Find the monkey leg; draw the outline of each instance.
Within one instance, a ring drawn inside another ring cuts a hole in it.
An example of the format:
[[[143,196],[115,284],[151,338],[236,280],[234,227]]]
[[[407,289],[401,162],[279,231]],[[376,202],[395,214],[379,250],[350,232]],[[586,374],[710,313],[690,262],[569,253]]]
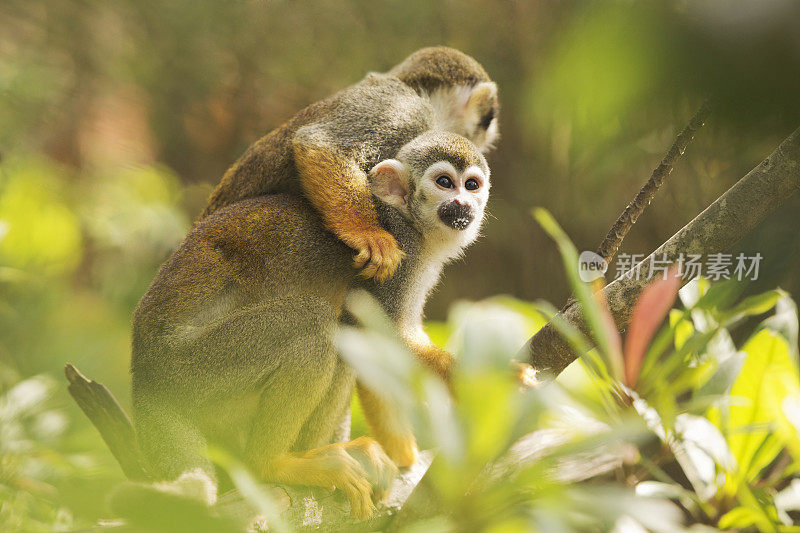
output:
[[[333,442],[332,437],[340,428],[343,413],[349,413],[349,406],[352,394],[344,395],[341,391],[352,391],[355,380],[355,372],[350,366],[340,361],[330,387],[329,392],[310,416],[294,445],[292,450],[297,452],[312,449],[335,442],[346,443],[346,449],[363,467],[373,488],[372,496],[375,502],[382,500],[396,473],[396,468],[385,461],[385,455],[379,444],[372,439],[359,438],[349,443],[350,437]]]
[[[208,441],[227,448],[235,454],[248,454],[269,457],[290,451],[302,427],[328,391],[339,359],[333,348],[331,340],[336,328],[336,315],[328,303],[321,299],[272,296],[267,304],[256,307],[236,310],[223,318],[201,327],[185,328],[163,340],[143,342],[140,356],[134,366],[133,385],[136,427],[143,451],[160,479],[174,479],[187,470],[199,468],[213,476],[212,464],[204,457]],[[341,384],[341,395],[350,395],[353,382]],[[260,443],[250,442],[253,434],[260,434]]]
[[[308,418],[293,444],[291,451],[303,451],[319,447],[334,442],[333,437],[338,430],[343,416],[348,410],[355,381],[355,373],[351,367],[339,359],[336,365],[327,393],[319,402],[317,406]],[[348,438],[339,440],[338,442],[346,442],[350,440],[349,435]]]
[[[429,368],[446,382],[449,387],[454,357],[448,352],[440,348],[429,341],[425,342],[420,342],[414,341],[409,343],[410,347],[424,365]]]
[[[406,416],[380,398],[359,382],[357,388],[362,407],[371,432],[397,466],[406,467],[413,465],[418,457],[418,447],[410,422]],[[448,352],[435,345],[423,334],[416,334],[408,330],[403,336],[407,344],[420,360],[425,365],[444,380],[450,387],[450,376],[454,357]],[[422,331],[421,324],[417,330]]]
[[[368,183],[368,177],[354,162],[337,153],[327,141],[328,135],[321,126],[307,126],[298,130],[293,142],[294,157],[305,196],[322,216],[325,226],[347,245],[357,251],[353,264],[354,268],[363,268],[360,274],[365,277],[384,281],[393,275],[401,262],[403,255],[395,238],[380,225]]]
[[[206,440],[196,426],[170,408],[167,401],[154,397],[139,403],[136,413],[137,440],[152,475],[158,480],[173,481],[181,485],[180,480],[189,475],[193,478],[206,478],[208,489],[202,499],[208,504],[215,504],[217,482],[214,466],[206,456]]]
[[[372,500],[374,483],[378,497],[397,470],[375,441],[362,439],[347,443],[319,446],[329,441],[352,394],[355,373],[339,357],[333,344],[337,318],[328,304],[321,300],[315,303],[306,299],[281,308],[273,305],[269,310],[273,323],[271,338],[279,330],[282,341],[280,348],[270,352],[270,371],[263,380],[259,402],[253,416],[245,448],[245,461],[264,481],[280,483],[336,487],[344,491],[350,501],[353,515],[364,519],[375,509]],[[261,320],[266,310],[261,309],[258,314]]]
[[[351,395],[353,380],[352,371],[344,363],[340,363],[342,369],[334,374],[329,391],[309,417],[292,447],[293,451],[272,455],[264,450],[275,449],[275,440],[272,429],[267,432],[255,432],[249,446],[248,461],[265,481],[340,488],[350,500],[352,516],[361,519],[367,518],[374,510],[373,501],[381,501],[397,471],[395,466],[375,440],[363,437],[344,443],[338,443],[302,450],[308,445],[329,440]],[[276,413],[266,418],[271,426],[283,415]],[[265,442],[265,437],[272,442]],[[271,409],[265,405],[265,410]]]

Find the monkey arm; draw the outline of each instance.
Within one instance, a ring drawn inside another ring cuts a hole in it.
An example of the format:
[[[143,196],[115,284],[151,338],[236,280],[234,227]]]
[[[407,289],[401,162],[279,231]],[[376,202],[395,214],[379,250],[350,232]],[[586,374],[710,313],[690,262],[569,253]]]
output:
[[[338,150],[322,123],[299,128],[293,139],[294,158],[303,191],[306,197],[321,215],[326,228],[346,244],[358,252],[354,259],[354,268],[363,268],[361,275],[382,281],[394,274],[403,256],[395,238],[380,225],[372,199],[367,176],[352,159],[347,158]]]
[[[412,465],[416,462],[418,455],[418,447],[408,418],[391,405],[380,398],[358,381],[357,388],[359,398],[364,414],[372,435],[379,443],[391,460],[399,467],[407,467]]]
[[[408,418],[394,407],[377,396],[358,381],[357,388],[360,402],[367,422],[372,434],[384,449],[389,457],[400,467],[412,466],[416,462],[418,455],[418,447]],[[406,341],[409,347],[425,365],[444,380],[450,386],[449,381],[454,357],[448,352],[436,346],[428,339],[423,339],[416,336],[412,339],[406,336]]]
[[[420,361],[437,375],[450,387],[452,368],[455,360],[452,354],[433,343],[424,330],[422,323],[422,317],[419,316],[400,326],[400,334],[404,341],[412,352],[417,356]]]
[[[423,341],[419,339],[408,341],[410,347],[424,365],[431,369],[435,373],[449,386],[454,358],[450,353],[434,344],[429,340]]]

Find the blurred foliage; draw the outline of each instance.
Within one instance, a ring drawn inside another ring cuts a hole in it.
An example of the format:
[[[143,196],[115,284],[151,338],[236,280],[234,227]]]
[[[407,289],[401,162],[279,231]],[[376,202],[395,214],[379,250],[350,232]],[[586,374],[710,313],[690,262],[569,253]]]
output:
[[[422,45],[448,44],[475,56],[500,85],[502,142],[490,158],[493,197],[483,239],[447,272],[429,307],[431,336],[462,357],[461,404],[416,417],[425,442],[443,450],[432,474],[437,492],[451,513],[424,526],[455,529],[472,524],[494,530],[584,528],[604,517],[600,530],[630,519],[654,529],[640,495],[648,495],[654,516],[671,525],[675,508],[700,523],[785,530],[800,502],[800,484],[793,480],[798,452],[797,318],[790,296],[800,297],[800,244],[795,229],[800,200],[792,198],[740,247],[764,255],[761,278],[749,286],[699,284],[682,292],[684,309],[675,310],[643,359],[634,394],[634,412],[616,401],[627,368],[612,335],[565,373],[548,393],[520,397],[505,378],[504,362],[554,309],[523,300],[563,301],[572,290],[557,250],[528,214],[532,204],[548,207],[581,249],[595,249],[611,223],[664,154],[673,137],[709,94],[718,102],[716,112],[679,163],[664,190],[628,238],[622,252],[645,253],[656,247],[764,157],[800,122],[800,9],[796,2],[587,2],[503,1],[379,2],[335,0],[210,2],[131,0],[6,0],[0,4],[0,529],[14,531],[71,530],[110,516],[102,501],[123,477],[91,425],[66,396],[61,368],[69,360],[128,402],[129,316],[160,264],[182,237],[226,168],[255,140],[304,106],[360,79],[369,70],[385,70]],[[568,451],[560,449],[508,479],[465,494],[476,478],[523,432],[553,426],[567,431],[574,451],[603,442],[661,442],[604,485],[558,483],[541,473]],[[389,378],[402,391],[414,380],[412,403],[442,392],[410,370]],[[354,432],[366,431],[355,406]],[[601,435],[580,432],[600,423]],[[228,464],[242,484],[246,475]],[[592,316],[602,323],[602,305]]]
[[[639,299],[624,341],[610,324],[610,314],[602,301],[596,299],[589,285],[579,281],[577,251],[549,214],[539,209],[535,215],[557,243],[592,335],[590,339],[566,323],[559,326],[581,358],[555,383],[522,393],[509,373],[509,362],[530,332],[525,326],[552,313],[552,307],[542,302],[523,314],[518,301],[506,306],[495,302],[455,306],[453,315],[461,317],[450,343],[460,362],[454,383],[458,401],[450,405],[440,382],[423,371],[386,328],[376,303],[360,297],[350,305],[367,330],[347,329],[340,335],[339,348],[364,381],[413,413],[417,435],[440,453],[429,472],[435,511],[423,527],[435,530],[545,531],[681,531],[700,527],[768,531],[793,531],[799,508],[797,472],[800,467],[800,378],[797,353],[798,318],[796,305],[784,291],[772,291],[740,300],[742,287],[732,282],[712,284],[698,279],[680,290],[682,308],[669,311],[679,286],[677,277],[654,280]],[[620,461],[612,471],[586,482],[575,482],[573,469],[590,471],[596,459],[611,456]],[[738,348],[729,332],[748,325],[747,316],[761,319]],[[536,434],[542,441],[526,459],[525,442],[536,442]]]

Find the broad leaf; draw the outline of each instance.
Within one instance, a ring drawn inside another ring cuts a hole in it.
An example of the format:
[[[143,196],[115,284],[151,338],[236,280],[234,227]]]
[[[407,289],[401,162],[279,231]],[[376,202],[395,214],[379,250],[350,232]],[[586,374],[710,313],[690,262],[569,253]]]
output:
[[[721,427],[727,434],[729,445],[739,467],[737,475],[726,484],[726,493],[731,494],[736,493],[739,482],[751,480],[759,471],[773,460],[782,447],[780,441],[787,437],[787,429],[794,430],[787,420],[783,410],[783,404],[786,397],[800,393],[800,381],[785,338],[768,329],[762,329],[747,341],[742,350],[748,354],[738,378],[731,389],[732,403],[729,410],[728,427]]]

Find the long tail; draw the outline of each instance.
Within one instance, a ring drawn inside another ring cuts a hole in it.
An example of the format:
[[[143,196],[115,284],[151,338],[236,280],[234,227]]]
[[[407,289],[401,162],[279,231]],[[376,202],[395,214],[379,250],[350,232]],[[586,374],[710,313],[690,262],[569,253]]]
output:
[[[135,481],[145,481],[151,478],[147,471],[143,457],[138,446],[133,425],[129,417],[111,392],[102,384],[86,378],[71,364],[66,364],[65,369],[65,374],[69,383],[68,390],[70,394],[96,428],[128,478]]]

